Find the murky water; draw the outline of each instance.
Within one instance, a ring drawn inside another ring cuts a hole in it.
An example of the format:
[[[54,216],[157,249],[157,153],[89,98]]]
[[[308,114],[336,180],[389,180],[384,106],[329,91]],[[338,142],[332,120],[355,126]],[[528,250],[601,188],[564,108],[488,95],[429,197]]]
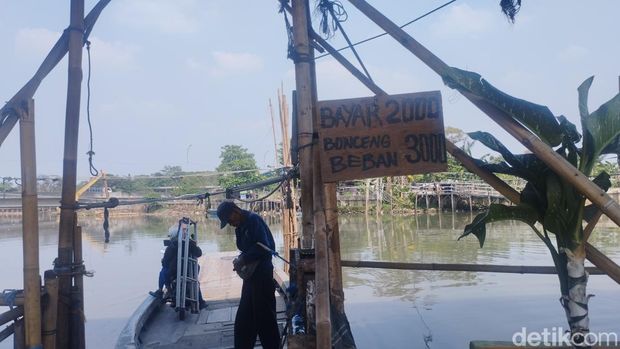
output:
[[[471,339],[508,340],[525,326],[530,331],[541,331],[545,328],[566,327],[564,313],[558,301],[559,295],[557,277],[550,275],[523,275],[483,273],[420,271],[398,271],[344,268],[344,277],[347,313],[359,348],[465,348]],[[495,224],[488,230],[486,246],[481,250],[474,237],[455,241],[463,227],[470,219],[469,215],[444,215],[393,217],[385,214],[382,218],[358,216],[341,217],[342,259],[450,263],[478,263],[524,265],[552,265],[545,247],[527,227],[518,223]],[[89,348],[111,348],[126,320],[150,290],[155,289],[163,240],[168,228],[176,220],[157,217],[112,218],[110,243],[104,244],[100,218],[81,218],[84,234],[84,253],[87,269],[95,271],[95,276],[85,280],[85,302],[87,321],[87,342]],[[596,295],[590,302],[592,331],[614,331],[620,333],[620,286],[605,276],[591,276],[588,292]],[[19,219],[1,218],[0,223],[0,289],[21,287],[22,277],[21,228]],[[205,252],[234,251],[234,234],[228,230],[219,230],[214,220],[201,220],[199,227],[199,244]],[[49,269],[57,253],[57,223],[54,217],[40,219],[41,270]],[[616,228],[596,229],[591,242],[620,263],[620,230]],[[277,222],[271,222],[277,245],[282,246],[281,228]],[[11,341],[5,341],[0,348],[11,348]]]

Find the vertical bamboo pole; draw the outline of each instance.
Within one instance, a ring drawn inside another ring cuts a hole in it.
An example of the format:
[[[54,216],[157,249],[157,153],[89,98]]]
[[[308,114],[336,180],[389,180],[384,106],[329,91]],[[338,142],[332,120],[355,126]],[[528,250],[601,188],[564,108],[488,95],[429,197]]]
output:
[[[52,270],[48,270],[44,273],[45,287],[47,298],[47,302],[44,309],[43,330],[42,328],[43,340],[43,349],[56,349],[56,321],[57,313],[58,291],[58,280],[56,275]]]
[[[67,269],[73,261],[74,208],[75,202],[77,167],[77,156],[82,73],[82,60],[84,4],[84,0],[71,0],[71,11],[70,20],[68,70],[68,81],[66,111],[65,134],[63,169],[63,178],[59,232],[59,241],[57,266],[63,271],[59,276],[59,299],[71,299],[71,288],[72,278],[67,273]],[[70,348],[71,340],[70,311],[70,305],[65,302],[59,301],[58,308],[57,348]]]
[[[332,232],[328,240],[329,254],[330,298],[331,302],[335,305],[336,310],[341,313],[344,313],[344,296],[342,275],[341,256],[339,232],[337,201],[337,183],[329,183],[325,185],[326,207],[325,206],[328,229]]]
[[[272,131],[274,147],[274,158],[275,156],[274,168],[279,168],[278,149],[276,137],[275,124],[273,107],[272,105],[271,98],[269,98],[269,106],[271,121],[272,127]]]
[[[74,301],[72,305],[72,335],[73,333],[72,346],[75,348],[85,348],[85,340],[84,317],[84,305],[83,274],[76,274],[74,283],[75,283],[72,294]],[[74,218],[75,230],[73,243],[74,253],[74,265],[83,265],[82,246],[82,227],[77,225],[77,213]]]
[[[26,110],[20,110],[20,141],[21,163],[22,193],[22,212],[23,248],[24,298],[25,348],[41,348],[41,296],[40,292],[41,284],[39,270],[39,236],[36,161],[35,131],[34,118],[34,99],[29,99],[26,106]]]
[[[310,65],[310,48],[308,34],[308,0],[292,0],[292,9],[293,31],[295,54],[295,67],[297,116],[298,134],[294,135],[298,140],[301,186],[302,193],[301,200],[302,220],[301,243],[303,249],[311,247],[314,232],[313,213],[313,197],[312,164],[313,160],[312,149],[313,138],[312,97],[312,91]]]
[[[283,224],[284,242],[284,254],[286,259],[290,261],[290,250],[294,247],[294,243],[297,230],[296,225],[295,193],[294,188],[291,182],[286,182],[282,189],[283,196],[282,211]],[[288,105],[283,90],[278,92],[279,112],[282,137],[283,165],[288,168],[292,166],[290,151],[290,146],[288,130]],[[284,267],[288,273],[288,263]]]
[[[329,237],[333,235],[331,228],[327,223],[327,202],[326,187],[322,181],[320,154],[317,148],[313,148],[313,195],[315,250],[316,314],[316,321],[317,335],[316,340],[317,348],[331,348],[331,316],[330,281],[331,281],[329,260],[332,258],[328,244]],[[316,67],[314,59],[314,51],[311,47],[310,52],[310,66],[311,100],[313,124],[313,136],[318,130],[319,120],[317,107],[318,95],[316,80]],[[307,8],[308,28],[308,32],[311,29],[309,8]],[[337,221],[337,214],[334,219]]]

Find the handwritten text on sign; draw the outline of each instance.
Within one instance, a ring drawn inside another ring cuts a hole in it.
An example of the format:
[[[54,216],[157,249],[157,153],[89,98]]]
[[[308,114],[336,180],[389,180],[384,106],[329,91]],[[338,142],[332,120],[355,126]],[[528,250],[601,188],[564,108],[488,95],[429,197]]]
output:
[[[320,121],[319,136],[323,180],[327,182],[385,176],[392,176],[442,171],[446,171],[446,153],[441,98],[440,91],[328,101],[318,102],[318,109]]]

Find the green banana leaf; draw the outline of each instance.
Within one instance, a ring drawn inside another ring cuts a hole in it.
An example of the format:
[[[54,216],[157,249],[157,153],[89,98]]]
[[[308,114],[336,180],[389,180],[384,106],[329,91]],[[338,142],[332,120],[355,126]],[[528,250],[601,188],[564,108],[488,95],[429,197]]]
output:
[[[578,89],[579,97],[579,109],[581,116],[581,120],[584,139],[583,140],[582,156],[580,169],[584,174],[589,175],[596,161],[606,147],[613,144],[620,134],[620,93],[602,105],[592,113],[588,113],[587,101],[589,89],[594,77],[590,77],[581,84]]]
[[[442,77],[444,82],[448,87],[477,96],[505,113],[522,124],[533,132],[543,141],[553,147],[559,145],[562,140],[562,128],[548,107],[532,103],[509,95],[497,89],[484,79],[478,73],[463,70],[456,68],[450,68],[446,74]]]
[[[522,221],[531,226],[535,224],[537,220],[537,213],[533,208],[527,205],[508,206],[500,204],[491,204],[486,212],[477,215],[472,222],[466,226],[462,235],[458,239],[465,237],[471,234],[475,235],[478,238],[481,249],[484,244],[486,236],[486,224],[497,221],[508,220],[517,220]]]

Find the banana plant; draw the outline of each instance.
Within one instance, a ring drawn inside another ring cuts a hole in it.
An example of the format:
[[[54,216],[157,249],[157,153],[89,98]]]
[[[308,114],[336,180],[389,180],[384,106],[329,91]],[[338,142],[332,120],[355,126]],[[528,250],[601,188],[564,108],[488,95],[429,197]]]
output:
[[[575,187],[551,170],[549,166],[532,154],[514,154],[491,134],[484,132],[473,132],[468,135],[502,156],[503,162],[491,164],[477,159],[479,166],[494,173],[516,176],[526,180],[527,184],[520,193],[520,202],[513,206],[493,204],[484,212],[479,214],[465,228],[459,239],[471,235],[477,238],[482,249],[486,235],[486,225],[492,222],[504,220],[517,220],[529,225],[550,251],[560,283],[561,300],[571,331],[571,337],[577,344],[582,343],[589,330],[588,295],[586,291],[588,275],[584,265],[586,255],[583,222],[592,218],[598,208],[586,204],[586,198],[577,191]],[[594,77],[587,78],[578,88],[578,103],[583,136],[579,133],[576,126],[563,116],[555,117],[547,107],[513,97],[495,88],[477,73],[451,68],[443,78],[448,86],[502,111],[527,128],[585,175],[592,177],[592,170],[599,157],[604,154],[620,152],[620,93],[590,114],[587,104],[588,92]],[[592,181],[606,192],[611,185],[608,173],[600,172]]]

